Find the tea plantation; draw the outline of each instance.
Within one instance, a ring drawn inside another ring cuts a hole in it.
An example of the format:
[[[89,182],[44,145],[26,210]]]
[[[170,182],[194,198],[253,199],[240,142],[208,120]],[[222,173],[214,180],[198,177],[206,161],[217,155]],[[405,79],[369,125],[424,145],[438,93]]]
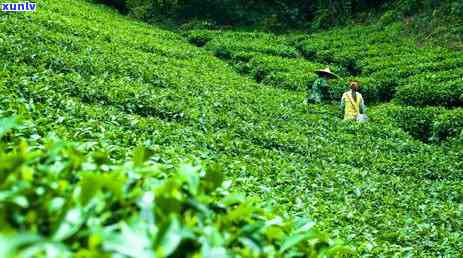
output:
[[[458,257],[463,255],[463,109],[463,53],[437,46],[417,47],[412,38],[402,37],[399,25],[377,26],[353,26],[321,33],[276,35],[267,33],[208,30],[195,30],[176,33],[123,16],[110,8],[81,0],[43,0],[35,13],[0,14],[0,252],[3,257]],[[361,90],[369,106],[370,123],[351,123],[342,121],[337,102],[348,78],[357,78],[364,86]],[[328,64],[345,79],[337,81],[327,94],[336,102],[310,106],[304,103],[307,88],[316,78],[314,71]]]

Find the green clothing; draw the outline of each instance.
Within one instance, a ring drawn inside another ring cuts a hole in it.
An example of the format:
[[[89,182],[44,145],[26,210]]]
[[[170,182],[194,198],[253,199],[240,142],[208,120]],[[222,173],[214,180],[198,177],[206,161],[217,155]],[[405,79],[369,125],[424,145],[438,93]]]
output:
[[[323,92],[326,92],[328,87],[328,83],[326,79],[322,78],[317,78],[319,79],[315,80],[311,88],[312,89],[308,89],[308,95],[307,102],[309,103],[318,104],[322,102],[323,98]]]

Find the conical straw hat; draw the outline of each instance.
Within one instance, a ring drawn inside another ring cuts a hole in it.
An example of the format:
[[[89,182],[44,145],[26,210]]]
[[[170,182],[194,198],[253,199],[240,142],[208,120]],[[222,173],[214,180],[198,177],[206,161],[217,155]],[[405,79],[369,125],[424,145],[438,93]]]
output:
[[[321,75],[328,75],[330,77],[335,78],[339,78],[339,76],[335,74],[331,71],[329,67],[325,67],[327,68],[315,71],[316,74],[320,76]]]

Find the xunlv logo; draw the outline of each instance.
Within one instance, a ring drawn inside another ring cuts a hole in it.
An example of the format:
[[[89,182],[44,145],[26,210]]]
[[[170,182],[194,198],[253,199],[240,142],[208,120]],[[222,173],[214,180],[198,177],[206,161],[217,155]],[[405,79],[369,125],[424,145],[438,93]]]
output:
[[[1,3],[1,10],[5,12],[34,12],[36,9],[36,3],[33,3],[26,2],[22,3]]]

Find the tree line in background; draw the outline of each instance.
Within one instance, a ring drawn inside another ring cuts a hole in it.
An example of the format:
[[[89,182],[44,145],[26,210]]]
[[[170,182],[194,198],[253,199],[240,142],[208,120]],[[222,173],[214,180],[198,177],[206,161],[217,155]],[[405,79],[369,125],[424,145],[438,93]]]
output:
[[[323,29],[330,26],[345,24],[355,19],[367,18],[373,15],[393,10],[392,16],[410,16],[419,12],[440,10],[445,14],[459,16],[463,16],[463,0],[318,0],[314,1],[302,0],[93,0],[114,6],[122,12],[149,21],[167,17],[185,23],[196,21],[207,21],[213,24],[239,26],[262,26],[268,28],[291,27],[310,27],[314,29]]]

